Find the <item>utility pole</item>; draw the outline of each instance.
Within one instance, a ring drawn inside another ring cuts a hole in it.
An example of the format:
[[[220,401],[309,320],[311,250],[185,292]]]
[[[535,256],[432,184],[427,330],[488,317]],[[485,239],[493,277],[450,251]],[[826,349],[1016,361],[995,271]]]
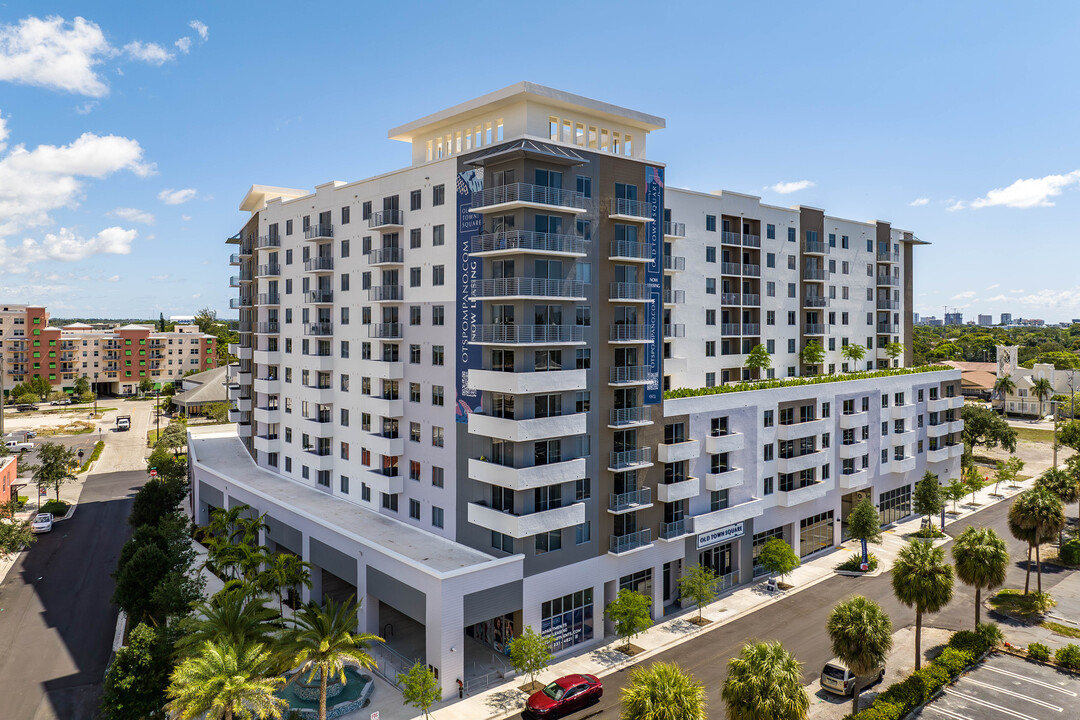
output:
[[[4,357],[3,350],[0,348],[0,437],[2,437],[4,433],[4,390],[4,377],[5,373],[4,362]]]

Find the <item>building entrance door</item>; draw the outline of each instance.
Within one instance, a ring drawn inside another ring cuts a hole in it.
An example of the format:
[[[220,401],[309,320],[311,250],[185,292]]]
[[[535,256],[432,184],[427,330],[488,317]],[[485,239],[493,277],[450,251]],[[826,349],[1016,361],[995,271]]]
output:
[[[841,501],[841,542],[845,541],[850,538],[848,527],[848,518],[853,508],[865,499],[872,499],[872,488],[868,487],[842,496]]]

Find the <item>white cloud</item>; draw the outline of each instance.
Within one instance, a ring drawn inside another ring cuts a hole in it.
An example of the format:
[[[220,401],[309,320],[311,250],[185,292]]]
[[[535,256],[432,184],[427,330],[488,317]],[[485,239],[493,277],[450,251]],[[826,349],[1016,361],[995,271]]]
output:
[[[192,299],[199,299],[201,296],[201,294],[199,293],[198,293],[191,295]]]
[[[1009,291],[1009,292],[1013,294],[1018,294],[1026,292],[1024,289],[1013,289]]]
[[[87,239],[77,235],[69,228],[61,228],[56,234],[48,233],[41,242],[27,237],[19,243],[9,246],[6,241],[0,241],[0,268],[7,272],[16,273],[25,272],[30,264],[45,261],[78,261],[94,255],[107,254],[126,255],[131,252],[131,244],[137,236],[137,231],[114,226],[102,230],[92,237]]]
[[[966,205],[963,201],[956,201],[955,203],[946,208],[947,211],[952,212],[959,211],[965,209]]]
[[[974,298],[977,294],[976,291],[965,291],[955,295],[950,299],[955,300],[961,300]]]
[[[182,54],[187,54],[190,52],[191,42],[191,38],[186,36],[178,39],[174,44]]]
[[[62,17],[51,16],[44,19],[33,17],[25,18],[17,24],[0,25],[0,81],[43,87],[93,97],[102,97],[108,94],[108,88],[95,70],[95,66],[112,55],[112,49],[98,25],[77,16],[69,25]]]
[[[1011,298],[1011,302],[1017,302],[1034,308],[1051,309],[1080,309],[1080,286],[1069,289],[1042,289],[1027,295]]]
[[[1059,196],[1066,187],[1080,183],[1080,170],[1075,170],[1065,175],[1050,175],[1040,178],[1021,179],[1004,188],[1000,188],[989,191],[984,197],[975,200],[970,204],[974,208],[1001,206],[1024,209],[1036,207],[1046,207],[1055,205],[1049,198]]]
[[[1009,300],[1008,295],[1000,294],[995,296],[985,299],[986,302],[1000,302],[1004,301]]]
[[[152,42],[147,43],[143,43],[139,41],[132,41],[123,47],[124,52],[133,59],[157,66],[161,66],[166,62],[171,60],[175,57],[162,46]]]
[[[799,180],[801,181],[779,182],[770,186],[766,186],[764,189],[773,191],[780,194],[788,194],[815,186],[814,182],[807,180]]]
[[[197,190],[190,188],[175,190],[170,188],[162,191],[158,194],[158,199],[169,205],[176,205],[185,203],[193,199],[197,196]]]
[[[50,224],[49,212],[64,207],[76,207],[81,198],[84,178],[101,179],[120,171],[129,171],[142,178],[154,174],[154,166],[144,161],[142,148],[137,141],[119,136],[101,136],[85,133],[73,142],[64,146],[40,145],[30,151],[20,143],[0,158],[0,238],[27,228]],[[0,116],[0,153],[5,152],[8,133],[5,121]]]
[[[924,197],[917,198],[908,204],[910,206],[915,207],[924,206],[930,203],[929,199]]]
[[[119,282],[120,278],[120,276],[118,275],[114,275],[106,279],[109,282]]]
[[[169,275],[167,274],[160,275],[153,275],[150,279],[155,282],[162,282],[168,279]]]
[[[192,217],[193,216],[187,215],[186,214],[181,216],[182,221],[190,221]]]
[[[194,20],[189,23],[189,27],[196,31],[204,42],[208,40],[208,26],[198,20]]]
[[[995,283],[988,286],[984,289],[988,290],[992,290],[1000,287],[1000,283]]]
[[[96,107],[98,105],[98,101],[89,101],[75,107],[76,113],[80,115],[86,115],[93,111]]]
[[[130,222],[137,222],[145,224],[153,224],[155,220],[154,214],[133,208],[116,208],[111,214],[121,218]]]

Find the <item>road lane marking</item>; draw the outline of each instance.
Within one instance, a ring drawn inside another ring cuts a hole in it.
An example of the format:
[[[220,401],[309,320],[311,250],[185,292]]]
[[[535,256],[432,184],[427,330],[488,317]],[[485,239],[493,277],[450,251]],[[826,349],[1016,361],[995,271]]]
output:
[[[942,714],[955,720],[972,720],[972,718],[950,711],[936,705],[929,705],[928,708]]]
[[[1077,693],[1068,690],[1052,684],[1005,670],[986,665],[984,669],[1021,680],[1035,685],[1054,690],[1072,697],[1077,697]]]
[[[1020,698],[1055,711],[1062,712],[1063,708],[1026,695],[1002,688],[1002,687],[979,681],[969,677],[965,679],[968,683],[978,685],[984,687],[1015,697]]]
[[[971,695],[954,690],[950,688],[946,688],[944,693],[968,700],[976,704],[996,710],[1004,714],[1024,720],[1037,720],[1039,719],[990,702]]]

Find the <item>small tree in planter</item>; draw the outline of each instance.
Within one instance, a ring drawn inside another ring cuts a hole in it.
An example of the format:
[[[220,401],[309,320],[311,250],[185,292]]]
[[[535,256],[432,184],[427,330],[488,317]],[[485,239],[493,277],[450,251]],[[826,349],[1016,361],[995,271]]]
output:
[[[751,352],[747,355],[746,366],[749,369],[758,371],[756,376],[761,377],[762,371],[771,368],[772,362],[766,347],[762,344],[758,344],[752,348]]]
[[[403,703],[414,707],[421,711],[423,718],[428,719],[430,707],[439,700],[441,695],[438,682],[432,670],[418,660],[407,673],[397,674],[397,680],[401,684],[403,695]]]
[[[632,654],[630,644],[631,640],[638,634],[648,629],[653,623],[651,613],[652,599],[646,595],[627,589],[621,589],[615,600],[608,604],[605,610],[605,617],[614,623],[616,635],[624,641],[623,647],[619,649],[627,654]]]
[[[678,580],[680,595],[694,603],[699,611],[697,622],[698,626],[705,624],[702,615],[703,605],[709,603],[716,595],[719,576],[710,568],[698,564],[689,568]]]
[[[860,540],[861,546],[862,564],[869,564],[868,548],[868,542],[880,543],[882,538],[880,526],[880,516],[877,509],[869,498],[865,498],[853,508],[848,518],[848,530],[851,537]]]
[[[915,487],[912,499],[915,514],[928,517],[931,537],[934,533],[933,516],[941,512],[944,504],[937,476],[928,470]]]
[[[553,658],[553,654],[551,650],[552,638],[537,634],[530,625],[522,634],[510,641],[510,660],[513,667],[518,673],[528,676],[530,680],[529,684],[530,692],[535,689],[537,676],[549,665]]]
[[[1006,482],[1010,487],[1015,486],[1019,473],[1023,469],[1025,464],[1023,460],[1015,456],[1011,456],[1005,462],[997,461],[997,469],[994,495],[999,495],[999,486],[1002,481]]]
[[[803,364],[809,366],[819,366],[823,361],[825,357],[825,351],[821,343],[815,340],[809,340],[800,352],[800,358]]]
[[[952,479],[948,485],[942,488],[942,494],[944,499],[953,503],[953,514],[958,514],[956,503],[964,497],[968,491],[967,485],[961,480],[957,479]]]
[[[759,563],[771,574],[777,576],[782,580],[800,564],[800,560],[787,542],[779,538],[774,538],[764,545],[759,555]]]
[[[964,484],[968,492],[971,492],[971,506],[976,508],[975,494],[985,486],[983,480],[978,470],[975,466],[970,466],[964,476]]]

